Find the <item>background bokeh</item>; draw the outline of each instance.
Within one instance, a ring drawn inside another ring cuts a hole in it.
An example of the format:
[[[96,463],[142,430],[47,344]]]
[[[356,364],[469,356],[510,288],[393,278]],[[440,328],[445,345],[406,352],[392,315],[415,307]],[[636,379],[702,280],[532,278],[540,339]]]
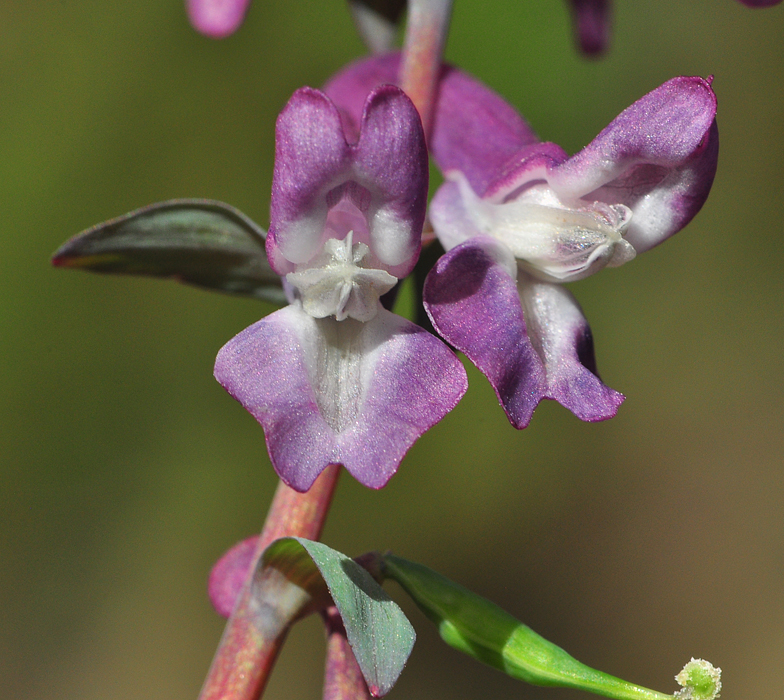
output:
[[[214,354],[230,337],[272,309],[262,304],[153,280],[107,277],[50,268],[47,257],[67,238],[88,226],[152,202],[186,196],[225,200],[267,225],[275,116],[297,86],[318,85],[363,50],[341,0],[256,1],[240,33],[217,43],[194,33],[178,0],[6,0],[0,4],[0,382],[0,697],[18,700],[190,699],[196,697],[223,626],[207,602],[205,582],[211,564],[230,544],[259,530],[276,483],[259,426],[211,378]],[[495,600],[582,660],[626,679],[665,691],[676,689],[672,677],[692,655],[706,657],[725,670],[725,699],[780,699],[784,648],[784,399],[782,354],[784,230],[784,6],[754,11],[733,0],[617,0],[613,49],[603,61],[584,61],[573,49],[566,5],[558,0],[457,0],[447,57],[492,85],[523,112],[540,135],[576,152],[627,105],[675,74],[715,74],[721,133],[719,172],[708,204],[684,233],[629,264],[573,286],[594,329],[602,378],[628,397],[615,420],[585,425],[553,402],[544,402],[525,432],[511,429],[484,377],[469,369],[470,393],[454,412],[416,444],[385,491],[372,493],[346,476],[341,483],[323,539],[349,555],[380,547],[427,564]],[[563,700],[579,693],[524,686],[441,645],[429,623],[407,604],[420,639],[392,698],[467,700],[510,697]],[[324,641],[316,619],[294,629],[269,687],[269,699],[319,698]]]

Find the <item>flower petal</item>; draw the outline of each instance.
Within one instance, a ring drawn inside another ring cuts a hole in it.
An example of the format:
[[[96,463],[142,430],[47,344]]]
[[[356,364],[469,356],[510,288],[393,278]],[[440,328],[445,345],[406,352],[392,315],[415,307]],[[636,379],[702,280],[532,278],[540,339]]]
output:
[[[419,327],[381,308],[374,319],[364,324],[353,320],[313,319],[294,304],[272,314],[234,337],[218,354],[214,376],[264,427],[271,461],[282,480],[296,490],[306,491],[321,471],[330,463],[340,463],[365,486],[383,488],[415,440],[452,410],[468,387],[462,364],[442,342]]]
[[[442,256],[427,277],[423,293],[423,301],[434,327],[449,343],[462,352],[487,376],[512,424],[519,430],[527,426],[538,403],[545,396],[546,386],[545,368],[529,339],[515,280],[516,264],[511,252],[495,240],[487,237],[475,237]]]
[[[539,140],[521,116],[502,98],[473,77],[451,66],[443,66],[441,74],[430,145],[433,156],[440,169],[444,171],[455,169],[463,171],[476,192],[481,195],[489,183],[503,167],[522,147]],[[397,82],[400,59],[399,52],[355,62],[336,74],[323,89],[340,108],[347,124],[356,124],[366,95],[376,85]]]
[[[276,152],[271,203],[271,224],[267,242],[267,251],[271,265],[281,275],[294,271],[295,265],[306,262],[319,252],[328,236],[327,214],[344,197],[348,197],[364,227],[367,222],[370,249],[393,276],[403,277],[411,271],[418,255],[425,214],[428,177],[427,151],[420,119],[414,106],[402,90],[388,84],[372,90],[364,105],[359,142],[348,144],[338,109],[324,93],[310,88],[302,88],[296,92],[278,118],[276,134]],[[360,239],[365,233],[354,229]]]
[[[512,158],[525,146],[537,142],[538,138],[518,112],[496,93],[474,78],[448,65],[442,72],[430,146],[434,159],[442,171],[459,170],[464,173],[475,192],[482,195],[489,184]]]
[[[251,0],[186,0],[186,7],[191,22],[198,31],[213,38],[223,38],[235,32],[242,23],[249,6]]]
[[[345,182],[351,163],[351,150],[344,135],[339,113],[327,96],[317,90],[305,87],[297,90],[279,115],[276,126],[276,149],[271,202],[271,224],[267,240],[267,252],[270,263],[277,273],[283,275],[294,270],[294,264],[306,262],[320,250],[328,209],[326,193]]]
[[[248,576],[259,537],[256,535],[241,541],[228,550],[216,563],[210,572],[208,584],[208,592],[211,603],[218,614],[226,618],[230,617],[243,586]]]
[[[716,100],[709,81],[698,77],[679,77],[668,81],[627,108],[585,148],[573,157],[549,170],[547,181],[559,197],[625,204],[635,214],[626,236],[639,253],[656,245],[685,226],[703,205],[714,177],[718,153],[718,132],[715,124]]]
[[[562,285],[540,281],[519,270],[517,285],[527,324],[529,337],[545,365],[547,386],[545,397],[556,400],[581,420],[594,422],[613,417],[624,399],[623,395],[604,385],[597,375],[592,333],[579,305],[573,295]]]
[[[488,377],[512,425],[519,429],[526,427],[539,401],[544,398],[555,399],[582,420],[597,421],[614,416],[624,396],[603,385],[596,374],[590,329],[572,295],[560,285],[541,282],[516,269],[514,257],[504,245],[491,238],[476,237],[455,248],[440,259],[427,278],[423,294],[425,307],[437,331],[452,345],[463,352]]]
[[[399,52],[359,59],[348,65],[329,79],[323,89],[340,111],[346,133],[357,141],[359,134],[359,128],[367,96],[375,87],[386,84],[397,84],[401,56]]]
[[[366,213],[372,250],[382,263],[388,265],[390,274],[400,278],[405,277],[414,268],[421,246],[421,236],[426,211],[429,170],[427,148],[419,114],[411,101],[402,90],[391,85],[385,85],[373,90],[365,104],[359,142],[356,148],[354,168],[357,182],[371,192],[371,201]]]
[[[605,52],[609,44],[610,34],[611,5],[610,0],[569,0],[573,18],[573,23],[577,42],[582,52],[590,56],[597,56]]]
[[[472,237],[481,235],[466,209],[458,183],[450,180],[445,182],[436,192],[430,205],[429,212],[430,221],[439,240],[444,249],[448,251]]]

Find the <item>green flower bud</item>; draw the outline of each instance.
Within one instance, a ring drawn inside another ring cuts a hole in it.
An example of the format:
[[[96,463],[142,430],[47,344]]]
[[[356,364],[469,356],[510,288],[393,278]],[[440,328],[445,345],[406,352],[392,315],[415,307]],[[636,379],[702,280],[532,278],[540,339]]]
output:
[[[619,700],[673,700],[673,696],[664,694],[629,683],[584,665],[488,600],[471,592],[428,568],[391,555],[385,555],[383,559],[384,575],[400,584],[420,608],[437,626],[444,641],[455,648],[515,678],[540,686],[556,686],[576,688]],[[683,696],[688,700],[708,700],[708,695]]]
[[[675,678],[682,689],[675,694],[679,700],[713,700],[718,697],[722,686],[721,681],[721,669],[715,667],[705,660],[692,658]]]

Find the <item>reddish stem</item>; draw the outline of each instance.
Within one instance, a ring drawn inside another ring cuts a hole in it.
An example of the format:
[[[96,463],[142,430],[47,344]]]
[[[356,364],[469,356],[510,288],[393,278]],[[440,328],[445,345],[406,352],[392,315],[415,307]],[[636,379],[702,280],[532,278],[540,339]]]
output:
[[[437,91],[437,83],[451,15],[452,0],[410,0],[400,79],[400,84],[418,109],[426,136],[429,137]]]
[[[339,613],[335,607],[330,607],[322,612],[327,635],[327,643],[323,700],[371,700],[372,697],[347,639],[345,628]]]
[[[284,625],[274,635],[264,628],[252,603],[251,586],[257,563],[265,548],[276,539],[289,536],[302,537],[313,540],[319,539],[330,505],[340,470],[340,465],[329,465],[307,493],[298,493],[280,481],[259,539],[247,580],[226,627],[199,697],[200,700],[257,700],[261,695],[284,640],[288,626]]]

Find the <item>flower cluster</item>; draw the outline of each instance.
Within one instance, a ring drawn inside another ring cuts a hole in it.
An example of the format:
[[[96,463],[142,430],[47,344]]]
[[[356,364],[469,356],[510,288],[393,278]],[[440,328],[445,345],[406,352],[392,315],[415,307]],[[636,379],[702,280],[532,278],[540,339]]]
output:
[[[488,377],[512,425],[523,429],[542,398],[554,399],[585,421],[603,420],[614,416],[624,396],[603,384],[597,372],[590,328],[575,298],[564,285],[633,259],[683,228],[705,203],[715,173],[718,151],[715,96],[709,79],[682,76],[668,81],[627,108],[582,151],[570,157],[556,144],[541,142],[513,108],[479,81],[448,65],[441,70],[428,149],[446,179],[429,205],[429,219],[445,252],[416,290],[439,338],[387,309],[398,285],[417,266],[427,210],[428,148],[417,109],[398,86],[399,54],[386,54],[347,66],[320,91],[306,87],[296,91],[278,118],[269,233],[226,205],[198,200],[178,200],[140,210],[87,231],[57,251],[54,262],[104,271],[170,275],[207,287],[269,299],[286,296],[288,305],[241,332],[221,349],[215,364],[215,378],[263,425],[272,464],[284,483],[306,492],[326,466],[339,463],[364,485],[381,489],[388,481],[413,443],[454,408],[468,387],[465,370],[449,346],[462,352]]]
[[[718,150],[715,96],[707,79],[682,77],[670,80],[625,110],[582,151],[571,158],[556,144],[540,142],[515,110],[481,83],[451,66],[443,70],[431,144],[432,155],[447,178],[430,205],[430,219],[446,254],[437,263],[425,283],[423,301],[436,330],[449,344],[465,353],[490,380],[513,426],[525,427],[541,398],[555,399],[583,420],[594,421],[612,417],[624,397],[599,381],[590,329],[576,300],[563,284],[627,262],[685,227],[705,202],[716,170]],[[395,80],[398,58],[394,54],[357,63],[336,76],[325,89],[356,118],[359,97],[374,83]]]
[[[219,353],[216,377],[265,427],[272,462],[286,483],[305,490],[329,462],[340,462],[366,486],[383,487],[411,443],[454,406],[464,391],[464,375],[448,349],[432,336],[386,311],[378,300],[414,268],[420,245],[427,181],[424,139],[415,110],[402,92],[394,88],[400,57],[391,54],[357,63],[330,80],[323,93],[308,89],[298,91],[280,116],[267,251],[273,270],[284,276],[294,303],[241,333]],[[460,71],[446,67],[441,78],[430,151],[447,178],[430,205],[430,220],[446,253],[435,265],[424,284],[423,302],[437,333],[476,364],[491,382],[513,426],[524,428],[541,398],[555,399],[585,421],[613,417],[624,396],[604,385],[597,375],[590,329],[577,302],[563,284],[627,262],[680,230],[702,207],[714,178],[718,151],[715,96],[707,79],[682,77],[667,82],[624,111],[581,152],[570,158],[556,144],[539,142],[523,119],[495,93]]]

